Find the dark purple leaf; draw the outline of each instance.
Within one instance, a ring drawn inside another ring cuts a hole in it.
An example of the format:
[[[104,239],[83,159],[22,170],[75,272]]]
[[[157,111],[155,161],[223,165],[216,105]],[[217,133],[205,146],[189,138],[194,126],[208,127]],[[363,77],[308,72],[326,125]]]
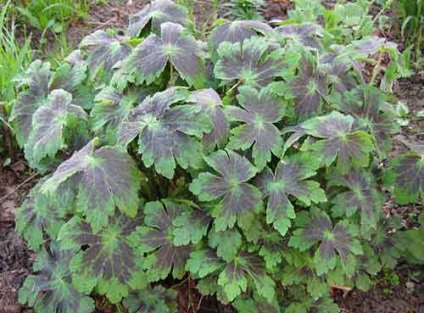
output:
[[[208,172],[200,174],[190,185],[190,190],[202,201],[207,201],[220,200],[213,212],[215,219],[215,225],[218,231],[234,227],[236,220],[240,226],[247,227],[242,222],[244,218],[251,216],[253,212],[261,209],[261,192],[255,187],[247,182],[256,175],[257,169],[245,158],[232,151],[219,150],[205,159],[208,165],[216,171],[218,175],[212,174]]]

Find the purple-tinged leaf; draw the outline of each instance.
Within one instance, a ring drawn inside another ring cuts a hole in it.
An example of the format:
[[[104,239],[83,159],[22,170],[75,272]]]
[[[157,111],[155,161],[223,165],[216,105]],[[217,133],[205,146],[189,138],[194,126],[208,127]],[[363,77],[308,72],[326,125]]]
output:
[[[135,77],[136,82],[150,84],[156,80],[164,70],[168,62],[177,70],[179,74],[190,86],[194,86],[198,89],[203,87],[206,81],[206,73],[203,60],[201,56],[202,52],[198,44],[193,36],[187,33],[181,25],[168,22],[161,25],[161,38],[153,33],[134,49],[132,54],[127,60],[123,71]]]
[[[187,245],[191,243],[196,244],[201,241],[204,236],[206,235],[210,224],[212,220],[211,217],[204,212],[193,208],[192,210],[186,211],[181,214],[181,215],[174,219],[173,224],[175,228],[173,232],[174,238],[173,242],[176,246]]]
[[[397,203],[402,204],[414,203],[418,201],[424,202],[424,145],[416,145],[411,151],[402,154],[392,159],[390,163],[388,171],[384,174],[386,175],[385,180],[386,184],[394,189],[394,195]]]
[[[129,313],[177,313],[177,292],[172,289],[167,289],[161,286],[156,286],[153,288],[149,288],[139,291],[135,291],[131,292],[128,298],[125,298],[123,302]]]
[[[335,198],[332,199],[332,203],[336,206],[333,209],[333,213],[338,216],[346,215],[348,217],[352,216],[356,211],[360,211],[361,229],[362,236],[369,237],[371,230],[376,229],[381,214],[382,206],[381,196],[372,180],[371,176],[363,171],[358,170],[354,170],[345,175],[335,174],[331,176],[331,181],[332,185],[342,186],[347,188],[347,191],[340,191]]]
[[[324,211],[312,210],[310,218],[305,227],[295,230],[289,242],[289,246],[299,249],[301,251],[306,251],[314,244],[319,243],[319,247],[316,251],[314,261],[318,275],[325,273],[334,268],[337,260],[336,256],[339,255],[343,264],[347,264],[352,254],[357,255],[362,253],[361,245],[356,238],[357,232],[356,228],[345,221],[341,221],[333,227],[332,221]]]
[[[78,217],[74,217],[63,226],[59,234],[59,241],[65,247],[79,249],[83,248],[73,259],[71,267],[75,269],[74,277],[75,281],[75,285],[81,289],[97,286],[100,293],[105,295],[114,303],[119,302],[123,296],[127,298],[130,288],[134,289],[143,287],[147,284],[142,280],[144,277],[144,273],[142,269],[142,254],[137,251],[138,245],[137,238],[134,236],[136,228],[140,223],[140,218],[131,218],[117,213],[114,217],[110,218],[109,225],[98,232],[93,232],[93,228],[84,220]]]
[[[115,213],[115,208],[118,207],[120,211],[130,216],[134,217],[137,213],[139,202],[138,192],[140,185],[140,174],[133,161],[129,155],[120,147],[112,147],[106,146],[95,150],[97,143],[95,139],[90,142],[82,149],[74,154],[71,158],[61,164],[54,173],[44,184],[42,188],[43,192],[53,193],[57,191],[58,187],[72,177],[76,177],[77,190],[76,206],[78,210],[84,214],[95,231],[99,231],[104,226],[108,225],[108,217]]]
[[[325,193],[320,187],[319,183],[315,181],[307,179],[317,174],[317,171],[320,166],[320,159],[312,154],[296,154],[292,156],[284,158],[278,165],[274,173],[268,168],[255,179],[255,183],[261,190],[264,195],[268,198],[267,211],[267,223],[272,225],[283,237],[291,225],[290,219],[296,218],[294,207],[289,198],[291,196],[297,198],[308,206],[312,203],[324,202],[326,199]]]
[[[251,217],[253,213],[261,208],[261,192],[255,187],[247,182],[256,175],[257,169],[245,158],[232,151],[219,150],[205,159],[208,165],[216,171],[218,175],[212,174],[208,172],[200,174],[190,185],[190,190],[202,201],[207,201],[220,200],[213,212],[213,217],[215,217],[215,225],[218,231],[233,228],[236,220],[241,227],[246,227],[243,222],[244,219]]]
[[[151,29],[155,32],[160,30],[161,24],[168,22],[184,25],[188,25],[189,21],[187,11],[184,7],[176,4],[172,1],[168,0],[155,0],[150,4],[145,7],[139,12],[135,14],[130,16],[128,33],[132,37],[138,37],[144,28],[151,22]]]
[[[18,87],[28,87],[27,89],[19,93],[13,106],[10,119],[13,123],[17,140],[20,146],[24,145],[28,139],[32,128],[32,118],[35,111],[46,101],[46,97],[49,91],[49,82],[53,74],[50,68],[50,63],[43,63],[39,60],[32,62],[25,74],[18,79]]]
[[[185,272],[185,265],[191,250],[191,246],[176,246],[174,243],[174,237],[173,232],[175,228],[173,221],[184,212],[190,209],[183,204],[164,199],[160,202],[158,201],[146,203],[144,211],[145,215],[145,226],[137,227],[137,232],[139,240],[139,248],[142,253],[148,253],[144,266],[147,271],[147,276],[149,281],[157,281],[165,278],[172,272],[173,278],[182,278]]]
[[[383,96],[379,90],[373,87],[365,88],[360,87],[341,94],[335,94],[330,101],[332,106],[333,106],[343,113],[352,115],[355,119],[354,126],[355,129],[363,130],[368,132],[374,137],[374,141],[383,158],[390,150],[392,136],[400,132],[400,128],[398,124],[394,122],[395,114],[392,110],[385,108],[385,101]]]
[[[337,169],[343,174],[347,173],[352,166],[356,168],[365,167],[369,164],[369,154],[374,148],[373,142],[371,136],[367,133],[363,131],[353,131],[354,118],[348,115],[344,115],[335,111],[325,116],[315,117],[304,122],[300,125],[308,135],[322,139],[310,144],[306,144],[306,148],[317,152],[320,156],[326,166],[331,165],[337,159]]]
[[[61,227],[64,223],[64,220],[66,209],[58,200],[43,194],[40,189],[44,181],[41,181],[31,190],[29,196],[22,204],[18,210],[16,216],[16,230],[28,243],[32,250],[38,251],[44,242],[44,233],[46,233],[50,238],[55,239]]]
[[[262,87],[267,85],[273,78],[281,75],[283,68],[283,64],[281,60],[279,51],[268,54],[269,42],[266,38],[253,37],[242,42],[235,43],[225,42],[220,45],[218,49],[218,53],[219,57],[214,70],[215,76],[227,83],[235,81],[239,81],[246,85],[250,85],[256,87]]]
[[[336,55],[331,54],[327,54],[320,58],[320,63],[317,70],[324,75],[326,75],[328,80],[328,85],[331,86],[334,91],[341,93],[345,92],[352,89],[358,85],[357,81],[351,72],[352,66],[349,62],[346,62],[336,59]]]
[[[70,261],[75,255],[75,251],[63,250],[53,244],[51,246],[52,251],[50,254],[43,250],[38,253],[36,261],[34,265],[35,275],[31,275],[27,277],[23,285],[19,291],[19,303],[26,303],[35,309],[36,312],[87,313],[92,313],[95,307],[94,301],[88,294],[80,293],[73,285],[71,277],[73,273],[69,266]]]
[[[33,116],[32,125],[32,130],[25,146],[25,152],[28,159],[38,162],[45,157],[53,158],[56,154],[65,144],[64,131],[72,118],[76,120],[86,119],[86,113],[81,107],[71,104],[72,100],[72,95],[64,90],[60,89],[52,91],[48,98],[47,103],[36,110]],[[32,158],[28,158],[29,152],[31,157]]]
[[[324,31],[320,25],[309,23],[305,23],[303,24],[289,24],[280,26],[275,28],[275,32],[280,35],[284,38],[302,43],[304,46],[317,49],[321,49],[321,45],[318,38],[323,36]]]
[[[259,21],[245,20],[239,20],[226,23],[214,28],[214,29],[209,37],[209,42],[214,50],[218,49],[219,45],[224,42],[236,43],[240,43],[247,39],[252,37],[259,33],[264,34],[269,34],[273,32],[273,28],[268,25]]]
[[[190,94],[189,101],[195,104],[200,106],[202,111],[209,117],[212,123],[212,131],[209,133],[204,135],[203,141],[205,146],[209,149],[212,149],[216,147],[222,148],[226,141],[229,135],[229,124],[226,116],[222,107],[222,102],[220,97],[215,90],[211,89],[204,89],[206,90],[195,91]]]
[[[291,83],[292,91],[296,98],[296,113],[302,117],[310,117],[317,114],[320,110],[321,100],[322,97],[328,94],[327,78],[314,68],[315,67],[310,58],[304,55],[300,62],[301,66],[299,75]]]
[[[101,90],[96,96],[94,100],[95,104],[90,114],[92,121],[92,127],[95,132],[105,132],[110,141],[114,142],[116,141],[119,128],[123,121],[128,117],[130,112],[134,107],[137,104],[144,100],[152,91],[148,89],[129,89],[122,93],[117,90],[113,87],[109,86]]]
[[[272,154],[278,156],[282,154],[283,142],[279,130],[274,124],[279,122],[283,118],[285,111],[285,106],[283,102],[270,93],[270,88],[262,89],[259,93],[255,88],[244,86],[239,88],[239,94],[237,97],[240,107],[232,106],[226,106],[225,110],[230,121],[243,122],[239,126],[232,128],[230,140],[227,146],[228,149],[235,150],[246,150],[252,146],[252,151],[253,159],[258,170],[262,170],[271,159]]]
[[[113,35],[101,30],[99,30],[85,37],[80,44],[80,49],[86,52],[90,52],[87,60],[91,78],[94,78],[100,70],[104,71],[105,73],[112,72],[113,67],[120,61],[124,60],[131,52],[132,49],[130,45],[125,42],[130,38],[126,36]]]
[[[210,249],[204,250],[198,250],[191,252],[190,257],[187,261],[186,266],[186,270],[193,274],[197,275],[198,278],[202,278],[217,271],[219,269],[223,267],[225,263],[219,258],[214,250]]]
[[[172,178],[177,162],[182,168],[186,169],[190,166],[195,166],[201,160],[203,147],[201,143],[197,138],[201,139],[204,134],[211,131],[212,125],[209,119],[202,111],[200,106],[188,105],[180,105],[171,107],[172,104],[188,99],[188,93],[185,89],[170,88],[162,92],[157,93],[152,97],[147,97],[141,104],[131,111],[127,121],[124,121],[120,130],[118,142],[126,145],[138,136],[138,150],[146,167],[150,167],[154,165],[157,172],[168,178]]]
[[[242,252],[231,262],[226,267],[219,276],[217,284],[223,287],[227,298],[229,302],[233,301],[239,295],[247,290],[248,283],[248,279],[252,279],[257,292],[271,303],[274,299],[275,295],[275,281],[269,276],[267,274],[265,267],[261,258],[255,254],[252,253]]]

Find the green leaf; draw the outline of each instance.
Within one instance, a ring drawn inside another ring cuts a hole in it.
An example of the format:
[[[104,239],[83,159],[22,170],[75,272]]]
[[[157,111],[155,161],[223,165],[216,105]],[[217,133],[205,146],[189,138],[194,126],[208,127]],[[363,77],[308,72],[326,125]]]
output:
[[[130,38],[127,36],[113,35],[101,30],[97,30],[97,31],[85,37],[80,44],[79,48],[89,54],[87,60],[91,79],[94,79],[100,72],[109,74],[117,63],[123,60],[131,53],[132,49],[130,45],[125,42]]]
[[[281,60],[278,51],[270,54],[268,53],[269,43],[268,39],[257,37],[244,40],[242,43],[236,43],[224,42],[219,46],[218,51],[219,58],[215,66],[214,71],[216,77],[222,80],[226,83],[230,83],[235,81],[239,81],[245,85],[249,85],[255,87],[261,87],[265,86],[275,77],[280,76],[283,68]]]
[[[308,206],[312,203],[325,202],[326,198],[324,190],[321,189],[319,183],[315,181],[306,179],[316,175],[320,164],[319,160],[314,154],[307,154],[300,153],[286,157],[278,163],[277,167],[274,173],[268,168],[255,179],[255,183],[261,190],[268,199],[267,210],[267,223],[272,224],[277,231],[283,236],[285,235],[291,225],[290,219],[296,218],[294,207],[288,196],[293,196],[300,200]]]
[[[184,25],[189,24],[189,21],[187,11],[185,7],[176,4],[172,1],[168,0],[155,0],[150,4],[146,5],[141,11],[135,14],[130,15],[128,32],[131,37],[138,37],[148,24],[151,23],[151,28],[153,32],[159,31],[161,24],[168,22]]]
[[[252,280],[258,294],[264,297],[270,302],[274,301],[275,293],[275,283],[272,278],[267,275],[261,259],[257,255],[250,253],[242,252],[231,262],[227,266],[219,276],[218,285],[223,286],[226,295],[229,301],[232,301],[243,292],[247,291],[248,279]]]
[[[59,201],[59,195],[57,198],[44,195],[41,191],[44,180],[36,185],[30,192],[28,197],[19,208],[16,215],[16,230],[28,243],[32,250],[39,250],[44,242],[44,232],[52,239],[56,239],[58,233],[60,229],[65,222],[64,219],[66,211],[66,207]]]
[[[145,214],[145,226],[138,227],[137,231],[139,250],[144,253],[148,253],[144,266],[147,271],[147,276],[149,281],[157,281],[166,278],[172,272],[173,278],[181,278],[185,273],[185,265],[191,251],[191,246],[187,245],[183,246],[178,246],[173,243],[175,239],[173,234],[175,230],[175,226],[173,226],[173,221],[185,211],[190,210],[190,208],[180,203],[166,199],[160,201],[148,202],[145,206],[144,212]]]
[[[29,275],[19,291],[19,302],[23,304],[26,303],[34,308],[36,313],[54,312],[69,313],[91,313],[95,308],[93,299],[86,294],[78,292],[74,286],[71,277],[73,273],[69,266],[70,260],[75,256],[75,251],[67,250],[62,250],[53,243],[51,247],[52,253],[42,250],[37,254],[37,258],[34,265],[35,275]]]
[[[306,250],[316,243],[320,243],[319,247],[315,252],[314,261],[318,275],[325,273],[334,268],[337,260],[336,253],[340,256],[345,268],[349,265],[352,255],[358,255],[362,254],[362,249],[360,243],[356,238],[357,232],[354,226],[345,221],[341,221],[333,227],[332,221],[326,213],[322,211],[313,210],[309,220],[304,228],[300,228],[294,231],[293,235],[290,239],[289,246],[294,247],[302,251]]]
[[[129,312],[130,313],[177,313],[177,292],[171,289],[166,289],[160,286],[156,286],[152,288],[145,289],[141,291],[137,291],[131,292],[128,298],[124,299],[123,303]]]
[[[37,60],[32,63],[24,74],[18,80],[18,87],[27,87],[29,88],[19,93],[12,109],[10,119],[13,123],[17,140],[20,146],[24,145],[28,139],[32,128],[32,123],[33,115],[37,109],[39,107],[46,101],[46,97],[49,92],[49,82],[53,74],[50,68],[50,63]]]
[[[145,82],[148,85],[156,80],[164,70],[167,63],[170,62],[180,75],[189,85],[198,88],[202,88],[206,82],[206,74],[201,50],[194,37],[188,34],[181,25],[168,22],[161,24],[161,37],[152,34],[136,47],[131,55],[126,62],[124,71],[129,74],[134,76],[136,81],[141,84]]]
[[[393,158],[390,163],[388,171],[385,174],[385,184],[393,188],[393,192],[397,203],[402,204],[414,203],[420,200],[424,203],[424,145],[413,146],[411,151],[404,153]]]
[[[361,234],[368,239],[373,229],[375,230],[380,219],[382,202],[382,197],[378,191],[374,181],[370,175],[364,171],[354,170],[343,176],[338,174],[330,175],[332,185],[336,185],[346,187],[348,191],[339,191],[336,196],[332,199],[332,203],[335,205],[332,210],[334,215],[337,216],[345,215],[350,218],[356,211],[359,211],[361,222]]]
[[[60,149],[64,147],[65,141],[64,129],[69,126],[69,118],[80,119],[86,119],[86,113],[81,107],[71,104],[72,100],[72,95],[64,90],[59,89],[51,92],[49,96],[46,104],[38,108],[33,115],[32,128],[27,144],[25,146],[26,157],[29,159],[29,154],[33,161],[37,163],[46,156],[53,158]]]
[[[208,238],[209,240],[209,246],[212,248],[217,249],[217,255],[226,261],[230,261],[234,259],[237,254],[242,243],[242,237],[238,230],[215,231],[217,229],[213,229],[209,234]]]
[[[175,227],[173,231],[174,239],[173,241],[176,246],[187,245],[190,243],[196,244],[201,241],[206,234],[208,230],[210,224],[212,220],[209,215],[204,212],[197,210],[192,209],[192,210],[184,212],[173,220],[173,226]]]
[[[257,170],[247,159],[232,151],[219,150],[205,159],[209,166],[220,174],[216,175],[209,173],[201,173],[190,185],[190,190],[202,201],[220,200],[213,212],[213,216],[215,219],[215,225],[218,231],[234,227],[237,220],[239,225],[246,228],[249,225],[244,225],[243,220],[251,217],[253,213],[261,208],[261,193],[256,187],[246,182],[255,176]]]
[[[192,274],[196,274],[200,278],[202,278],[217,271],[219,269],[224,266],[224,261],[220,260],[214,250],[210,249],[205,250],[198,250],[191,252],[190,257],[187,261],[186,266],[186,270]]]
[[[337,159],[337,169],[343,174],[348,172],[351,167],[359,168],[368,166],[369,162],[369,154],[374,148],[373,142],[370,135],[363,131],[353,131],[353,125],[354,121],[353,117],[344,115],[335,111],[327,115],[313,118],[308,120],[301,124],[302,129],[309,135],[322,139],[305,147],[318,153],[326,166],[330,165]]]
[[[271,159],[272,154],[278,156],[282,154],[283,141],[278,128],[274,124],[280,122],[284,115],[285,109],[285,105],[277,98],[271,94],[269,88],[262,89],[259,93],[255,88],[244,86],[239,88],[239,94],[237,98],[241,108],[234,106],[226,106],[225,111],[230,121],[243,122],[238,126],[232,128],[230,140],[226,148],[234,150],[238,149],[245,150],[252,146],[252,153],[253,159],[258,170],[262,170]]]
[[[64,247],[75,249],[83,249],[73,258],[72,267],[75,272],[76,285],[80,290],[91,291],[88,286],[98,286],[98,292],[107,296],[111,302],[116,303],[120,301],[122,297],[127,297],[130,289],[136,289],[144,287],[146,283],[142,266],[143,259],[141,254],[137,252],[138,243],[134,236],[134,232],[139,222],[140,218],[129,218],[124,215],[116,214],[109,222],[108,226],[96,233],[93,232],[93,228],[86,222],[80,218],[75,216],[64,225],[61,230],[59,236],[59,240]]]
[[[153,97],[147,97],[141,104],[131,111],[127,121],[123,122],[119,134],[118,142],[127,145],[138,136],[138,151],[145,166],[148,167],[154,165],[156,171],[161,174],[170,179],[174,176],[175,167],[177,162],[184,170],[191,166],[197,166],[201,159],[203,147],[200,141],[204,134],[210,132],[212,125],[209,119],[205,114],[201,112],[201,108],[193,105],[181,105],[170,107],[173,104],[187,99],[188,94],[185,89],[179,88],[168,88],[166,91],[156,93]]]
[[[96,140],[92,140],[86,146],[76,153],[69,159],[61,164],[50,178],[46,180],[42,189],[43,192],[47,192],[51,195],[55,193],[60,185],[66,183],[71,179],[77,190],[76,204],[77,210],[84,214],[95,232],[99,231],[102,227],[108,225],[108,217],[114,215],[116,206],[122,212],[132,217],[136,216],[139,204],[138,192],[140,185],[140,174],[133,161],[127,153],[120,147],[112,147],[106,146],[95,150]]]

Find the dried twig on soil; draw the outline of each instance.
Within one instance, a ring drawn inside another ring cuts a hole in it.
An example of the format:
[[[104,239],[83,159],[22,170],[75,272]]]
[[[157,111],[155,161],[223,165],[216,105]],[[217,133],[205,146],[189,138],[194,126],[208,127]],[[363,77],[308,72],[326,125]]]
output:
[[[27,178],[21,183],[17,186],[11,191],[4,196],[0,198],[0,203],[1,203],[6,200],[12,195],[16,192],[26,184],[28,183],[39,175],[39,173],[38,172]]]

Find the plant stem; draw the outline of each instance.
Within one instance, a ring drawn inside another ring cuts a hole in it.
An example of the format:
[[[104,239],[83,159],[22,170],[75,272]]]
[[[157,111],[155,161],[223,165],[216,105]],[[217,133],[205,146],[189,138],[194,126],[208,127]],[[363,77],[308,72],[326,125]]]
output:
[[[4,102],[0,102],[0,119],[4,120],[5,122],[3,126],[4,142],[10,158],[13,163],[15,160],[15,153],[13,148],[12,135],[7,123],[7,117],[6,110],[4,104]]]

